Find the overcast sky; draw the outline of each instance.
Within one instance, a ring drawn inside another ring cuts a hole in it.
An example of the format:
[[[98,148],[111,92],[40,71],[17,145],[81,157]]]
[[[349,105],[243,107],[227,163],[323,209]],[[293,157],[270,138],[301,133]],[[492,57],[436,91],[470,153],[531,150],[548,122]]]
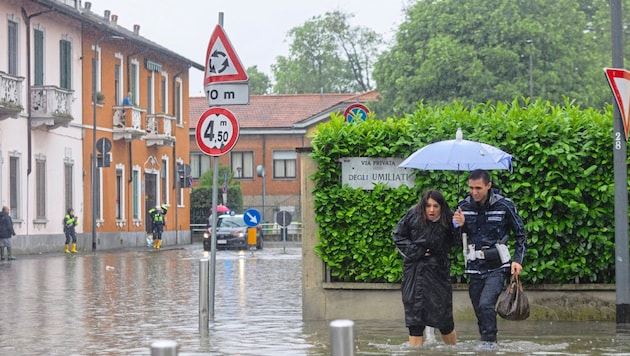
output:
[[[132,31],[134,23],[140,25],[140,35],[185,57],[203,65],[210,37],[219,20],[219,12],[223,13],[223,28],[242,63],[244,68],[256,65],[259,70],[271,76],[271,64],[275,63],[276,56],[288,56],[288,45],[285,41],[287,32],[293,27],[300,26],[313,16],[322,15],[326,12],[339,10],[356,16],[350,21],[353,26],[366,26],[383,35],[386,40],[391,40],[404,18],[403,10],[411,0],[174,0],[91,0],[93,12],[103,15],[105,9],[118,16],[118,24]],[[203,72],[191,68],[190,96],[203,96]]]

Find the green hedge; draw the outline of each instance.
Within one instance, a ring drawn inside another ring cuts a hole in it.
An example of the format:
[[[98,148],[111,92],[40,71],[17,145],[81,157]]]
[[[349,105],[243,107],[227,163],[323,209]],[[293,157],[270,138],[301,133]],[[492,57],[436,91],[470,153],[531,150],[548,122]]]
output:
[[[422,192],[430,188],[440,189],[452,207],[467,191],[466,172],[416,170],[416,187],[387,188],[379,185],[372,192],[341,186],[341,157],[406,157],[427,144],[454,138],[458,127],[462,128],[464,139],[483,142],[496,146],[513,155],[513,174],[506,171],[491,171],[494,185],[515,202],[524,221],[528,236],[528,249],[524,264],[524,278],[530,284],[555,283],[614,283],[614,195],[611,109],[603,113],[592,109],[581,109],[567,103],[561,108],[542,101],[523,107],[515,100],[512,104],[482,105],[469,109],[457,104],[447,107],[427,107],[420,105],[415,113],[403,118],[347,123],[340,116],[333,116],[331,121],[320,125],[312,143],[314,150],[311,155],[318,165],[318,170],[312,177],[316,183],[314,194],[316,219],[319,226],[319,243],[315,247],[317,254],[323,259],[335,281],[380,282],[398,282],[401,278],[401,260],[392,242],[391,233],[397,221],[419,198]],[[463,258],[460,248],[452,252],[452,275],[455,281],[463,275]]]

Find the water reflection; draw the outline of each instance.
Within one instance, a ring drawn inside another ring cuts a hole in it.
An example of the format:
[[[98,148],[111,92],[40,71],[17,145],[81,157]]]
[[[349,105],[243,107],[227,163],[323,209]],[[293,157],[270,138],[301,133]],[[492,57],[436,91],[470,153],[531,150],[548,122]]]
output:
[[[297,248],[278,249],[268,248],[257,252],[221,251],[217,253],[215,284],[215,316],[206,335],[199,334],[198,275],[199,259],[208,257],[199,244],[183,248],[175,248],[159,251],[143,250],[70,255],[23,256],[15,261],[0,263],[0,354],[67,355],[148,355],[150,342],[157,339],[174,339],[180,344],[180,355],[329,355],[328,322],[303,322],[301,315],[301,251]],[[500,321],[499,348],[492,353],[545,355],[550,354],[630,354],[628,338],[616,333],[616,323],[520,322]],[[408,348],[406,331],[402,321],[355,321],[356,355],[485,354],[479,347],[475,322],[456,321],[459,345],[443,346],[439,337],[420,348]]]

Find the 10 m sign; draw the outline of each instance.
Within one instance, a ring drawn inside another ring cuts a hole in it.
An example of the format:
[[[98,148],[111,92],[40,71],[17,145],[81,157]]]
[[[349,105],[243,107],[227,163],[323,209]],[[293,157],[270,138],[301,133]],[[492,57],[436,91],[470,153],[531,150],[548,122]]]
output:
[[[220,156],[230,151],[235,145],[239,136],[239,127],[238,122],[233,113],[226,109],[217,107],[213,107],[205,111],[201,116],[196,127],[196,139],[199,149],[207,155],[216,156]]]

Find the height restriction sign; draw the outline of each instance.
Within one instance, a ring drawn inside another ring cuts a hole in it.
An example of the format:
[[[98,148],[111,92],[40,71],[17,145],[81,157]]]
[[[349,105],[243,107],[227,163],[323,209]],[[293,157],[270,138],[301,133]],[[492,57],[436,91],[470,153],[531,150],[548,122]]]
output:
[[[201,116],[196,127],[196,139],[199,149],[207,155],[216,156],[220,156],[230,151],[235,145],[239,136],[239,127],[238,122],[233,113],[226,109],[218,107],[207,109]]]

